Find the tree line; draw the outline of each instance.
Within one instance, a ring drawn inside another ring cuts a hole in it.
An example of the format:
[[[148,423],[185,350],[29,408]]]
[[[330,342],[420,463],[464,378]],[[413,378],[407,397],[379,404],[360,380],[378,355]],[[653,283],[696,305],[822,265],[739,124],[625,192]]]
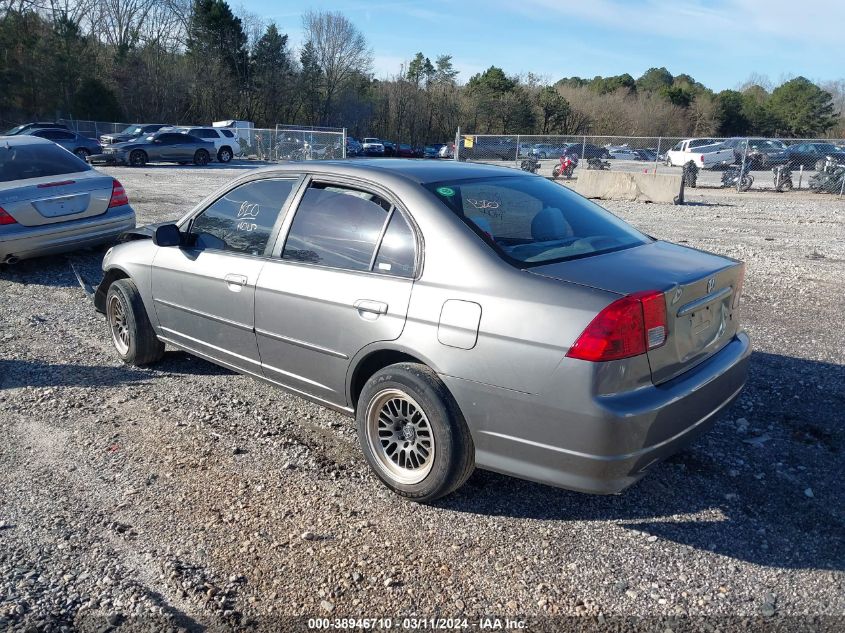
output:
[[[739,89],[715,92],[685,74],[674,76],[664,68],[652,68],[636,79],[629,74],[588,79],[571,76],[552,83],[534,75],[513,76],[494,66],[463,81],[446,53],[431,58],[419,51],[390,78],[374,78],[372,51],[363,33],[342,13],[312,11],[302,15],[303,46],[294,51],[279,26],[243,11],[238,15],[224,0],[0,0],[0,121],[5,127],[32,118],[72,118],[84,120],[202,123],[223,119],[245,119],[264,127],[286,124],[346,127],[353,136],[371,135],[414,143],[451,140],[457,127],[473,133],[647,136],[750,135],[802,137],[845,136],[845,81],[820,86],[800,76],[773,87],[760,77]]]

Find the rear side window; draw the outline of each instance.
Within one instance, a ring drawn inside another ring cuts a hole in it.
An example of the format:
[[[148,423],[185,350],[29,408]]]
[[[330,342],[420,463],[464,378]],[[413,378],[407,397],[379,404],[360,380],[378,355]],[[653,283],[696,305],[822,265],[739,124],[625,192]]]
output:
[[[375,250],[391,208],[391,204],[374,194],[354,189],[316,184],[309,188],[305,194],[294,217],[282,254],[283,259],[304,262],[357,271],[370,271]]]
[[[17,180],[55,176],[65,174],[84,172],[92,169],[89,165],[61,147],[51,144],[34,143],[30,145],[0,145],[0,182],[9,182]]]
[[[223,135],[229,138],[233,138],[234,136],[233,132],[227,129],[222,129],[221,131]]]
[[[585,257],[647,243],[648,238],[598,205],[557,184],[542,178],[527,176],[513,176],[425,184],[450,210],[461,218],[490,244],[508,261],[521,267]]]
[[[192,247],[202,250],[217,250],[230,251],[252,255],[263,255],[266,246],[280,211],[297,180],[291,179],[268,179],[246,183],[230,191],[213,203],[192,221],[190,232]]]
[[[415,239],[414,234],[404,217],[398,211],[394,210],[378,250],[373,267],[374,272],[393,276],[406,277],[413,277],[415,268]]]

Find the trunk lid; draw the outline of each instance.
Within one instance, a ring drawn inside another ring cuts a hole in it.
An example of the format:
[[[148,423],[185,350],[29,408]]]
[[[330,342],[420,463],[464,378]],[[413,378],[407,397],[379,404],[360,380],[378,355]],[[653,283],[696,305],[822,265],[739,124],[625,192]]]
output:
[[[530,272],[624,295],[650,290],[664,291],[668,334],[665,344],[648,352],[653,384],[660,384],[685,372],[717,352],[732,339],[738,329],[738,315],[734,300],[740,290],[744,265],[736,260],[665,242],[655,242],[607,254],[530,268]]]
[[[91,171],[0,183],[0,206],[22,226],[39,226],[91,217],[105,213],[111,198],[113,182],[112,178],[92,170]]]

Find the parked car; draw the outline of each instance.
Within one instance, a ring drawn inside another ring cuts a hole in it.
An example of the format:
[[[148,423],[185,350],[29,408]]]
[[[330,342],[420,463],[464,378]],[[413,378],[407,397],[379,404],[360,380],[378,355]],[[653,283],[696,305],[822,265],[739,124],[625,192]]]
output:
[[[116,180],[95,170],[72,153],[48,140],[28,135],[19,135],[10,137],[0,137],[0,263],[13,263],[23,259],[64,252],[113,240],[121,233],[135,227],[135,216],[122,185]]]
[[[742,164],[743,156],[752,169],[768,169],[774,165],[781,165],[787,163],[789,158],[786,152],[786,146],[782,141],[769,139],[754,138],[750,139],[740,138],[733,138],[723,142],[724,146],[732,148],[734,152],[734,163]]]
[[[833,162],[845,164],[845,152],[832,143],[826,142],[805,142],[788,146],[785,150],[786,159],[791,168],[797,168],[803,165],[805,169],[813,169],[821,171],[827,158],[830,158]]]
[[[46,139],[51,141],[73,153],[83,160],[92,154],[96,154],[101,153],[102,149],[101,145],[95,140],[83,136],[75,132],[66,129],[54,128],[46,129],[31,129],[26,132],[27,135]]]
[[[385,145],[379,139],[372,137],[367,137],[363,139],[363,151],[365,155],[372,156],[385,156]]]
[[[626,160],[640,160],[639,156],[634,150],[627,148],[617,148],[609,150],[610,157],[611,159]]]
[[[600,147],[590,143],[578,143],[577,142],[569,145],[566,149],[565,154],[573,155],[580,159],[586,158],[588,159],[592,158],[604,160],[610,158],[610,154],[607,148]]]
[[[148,136],[128,142],[111,144],[103,148],[103,153],[90,156],[89,161],[95,164],[113,164],[140,167],[150,162],[177,162],[181,164],[192,162],[197,165],[206,165],[216,154],[216,149],[213,143],[181,132],[171,131],[160,131]]]
[[[462,147],[460,152],[461,158],[473,160],[514,160],[518,154],[518,145],[516,138],[493,136],[475,136],[470,147],[464,138],[462,141]]]
[[[423,149],[423,158],[433,159],[440,158],[440,151],[447,145],[442,143],[426,144]]]
[[[120,132],[101,135],[99,140],[103,146],[116,143],[127,142],[142,136],[148,136],[158,131],[163,128],[171,127],[165,124],[133,124],[128,126]]]
[[[734,152],[732,148],[726,146],[716,139],[709,139],[699,138],[683,140],[677,143],[666,155],[666,163],[670,166],[684,166],[691,161],[700,169],[713,169],[732,164],[734,160]]]
[[[540,159],[554,158],[558,158],[566,152],[570,145],[569,143],[561,143],[557,144],[553,143],[538,143],[529,147],[526,153]]]
[[[587,199],[542,177],[502,167],[454,162],[362,161],[288,163],[251,172],[222,188],[176,223],[138,229],[106,255],[94,305],[106,314],[107,332],[120,359],[143,366],[161,359],[166,344],[255,377],[356,418],[360,449],[376,474],[390,489],[412,500],[429,502],[460,487],[476,466],[532,480],[593,493],[617,493],[640,479],[654,464],[679,450],[714,424],[720,411],[737,397],[745,382],[751,343],[738,324],[744,265],[736,260],[650,238]]]
[[[396,148],[396,156],[402,158],[422,158],[422,151],[414,147],[409,144],[405,144],[399,143]]]
[[[13,136],[23,134],[28,134],[30,130],[45,129],[61,129],[66,130],[69,128],[64,124],[53,122],[32,122],[16,126],[3,134],[7,136]]]
[[[214,144],[216,152],[216,160],[222,163],[227,163],[231,161],[233,157],[241,153],[240,146],[232,130],[225,128],[203,127],[179,127],[174,129],[190,135],[210,142]]]
[[[654,162],[658,160],[658,155],[655,149],[647,149],[637,149],[633,150],[637,156],[637,160],[645,161]]]
[[[361,156],[364,152],[362,143],[356,138],[347,136],[346,143],[346,151],[347,157]]]
[[[395,143],[388,141],[382,141],[384,148],[384,155],[388,157],[397,156],[397,147]]]

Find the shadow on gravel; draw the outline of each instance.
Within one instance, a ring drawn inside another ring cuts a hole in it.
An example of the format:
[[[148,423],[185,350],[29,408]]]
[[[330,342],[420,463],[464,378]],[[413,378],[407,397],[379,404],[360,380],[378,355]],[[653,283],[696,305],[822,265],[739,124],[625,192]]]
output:
[[[166,353],[163,359],[150,368],[140,369],[128,366],[96,366],[69,364],[50,364],[39,361],[19,360],[0,360],[0,390],[25,387],[43,388],[48,387],[109,387],[147,382],[164,374],[207,376],[218,375],[233,375],[234,372],[185,353],[176,351]]]
[[[845,507],[841,490],[842,452],[845,441],[845,366],[757,352],[753,353],[749,381],[741,399],[724,412],[713,431],[699,440],[692,448],[653,468],[643,480],[619,496],[584,495],[478,470],[462,489],[438,504],[443,510],[559,522],[605,520],[664,540],[769,567],[845,570]],[[706,516],[700,519],[681,516],[698,513]]]
[[[65,254],[41,257],[21,261],[16,264],[0,267],[0,280],[23,285],[57,287],[80,287],[70,264],[71,260],[89,283],[97,284],[102,278],[101,266],[105,250],[109,247],[105,246],[75,251]]]

